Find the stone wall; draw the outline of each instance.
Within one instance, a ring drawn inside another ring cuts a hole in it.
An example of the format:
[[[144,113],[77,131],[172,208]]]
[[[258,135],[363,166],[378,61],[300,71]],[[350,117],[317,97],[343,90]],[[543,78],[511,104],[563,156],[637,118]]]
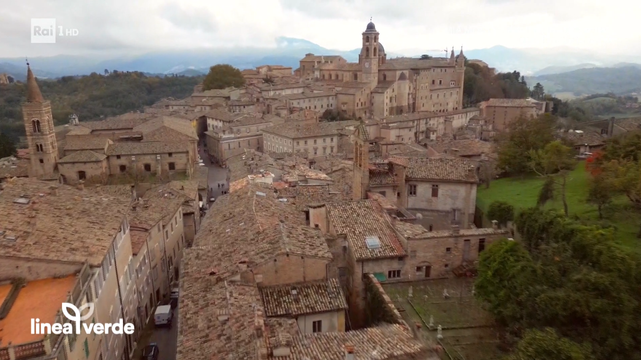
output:
[[[79,263],[48,260],[41,260],[4,256],[0,256],[0,281],[10,280],[16,278],[23,278],[27,281],[32,281],[56,277],[66,276],[77,273],[82,269],[83,263]]]
[[[367,298],[367,304],[365,310],[367,314],[367,326],[373,326],[381,322],[399,324],[407,326],[399,312],[376,278],[371,274],[366,274],[363,279],[365,289]]]

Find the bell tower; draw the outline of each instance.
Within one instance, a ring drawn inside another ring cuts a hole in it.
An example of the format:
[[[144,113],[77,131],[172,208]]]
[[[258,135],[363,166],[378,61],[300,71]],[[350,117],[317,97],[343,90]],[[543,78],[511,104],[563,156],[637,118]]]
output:
[[[376,30],[375,25],[371,20],[367,25],[365,32],[362,33],[362,48],[359,57],[359,64],[361,65],[362,73],[362,81],[378,84],[379,44],[379,32]]]
[[[352,184],[353,196],[353,200],[367,199],[367,191],[369,187],[369,138],[367,130],[363,121],[361,119],[361,123],[356,128],[354,135],[353,186]]]
[[[22,106],[23,117],[30,154],[30,159],[29,176],[49,180],[57,179],[56,171],[58,159],[58,150],[50,102],[44,99],[41,93],[33,73],[27,62],[28,69],[27,76],[27,100]]]

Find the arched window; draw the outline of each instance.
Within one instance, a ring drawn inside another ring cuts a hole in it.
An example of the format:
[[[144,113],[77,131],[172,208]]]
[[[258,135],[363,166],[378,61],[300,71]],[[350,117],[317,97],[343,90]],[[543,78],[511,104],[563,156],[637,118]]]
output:
[[[356,73],[353,74],[354,80],[355,81],[359,80],[358,79],[358,74]]]
[[[41,130],[40,121],[38,119],[34,119],[33,121],[32,119],[32,124],[33,132],[35,133],[39,133]]]
[[[369,57],[370,53],[369,48],[368,46],[366,49],[366,57]]]
[[[373,55],[376,56],[377,56],[377,48],[374,48],[373,51]]]
[[[366,43],[369,43],[370,39],[369,36],[366,36]]]
[[[386,74],[383,74],[383,81],[386,81],[387,77]]]
[[[374,43],[378,42],[377,41],[377,36],[374,36]]]
[[[44,151],[43,146],[43,144],[36,144],[36,151],[38,152],[42,152]]]

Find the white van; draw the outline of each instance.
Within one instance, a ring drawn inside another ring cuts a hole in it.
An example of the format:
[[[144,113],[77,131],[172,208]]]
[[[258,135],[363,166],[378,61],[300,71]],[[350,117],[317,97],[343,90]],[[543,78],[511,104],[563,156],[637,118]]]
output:
[[[156,326],[162,326],[164,325],[171,326],[172,320],[173,315],[172,310],[170,305],[160,305],[162,306],[158,306],[155,312],[154,317],[154,321]]]

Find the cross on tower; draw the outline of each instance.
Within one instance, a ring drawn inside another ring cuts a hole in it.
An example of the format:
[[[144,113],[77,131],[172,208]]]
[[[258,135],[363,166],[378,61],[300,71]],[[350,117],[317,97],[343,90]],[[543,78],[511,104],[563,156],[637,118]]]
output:
[[[372,22],[372,17],[370,15],[370,22]]]
[[[28,61],[28,58],[26,58],[26,63],[28,67],[30,65]]]

